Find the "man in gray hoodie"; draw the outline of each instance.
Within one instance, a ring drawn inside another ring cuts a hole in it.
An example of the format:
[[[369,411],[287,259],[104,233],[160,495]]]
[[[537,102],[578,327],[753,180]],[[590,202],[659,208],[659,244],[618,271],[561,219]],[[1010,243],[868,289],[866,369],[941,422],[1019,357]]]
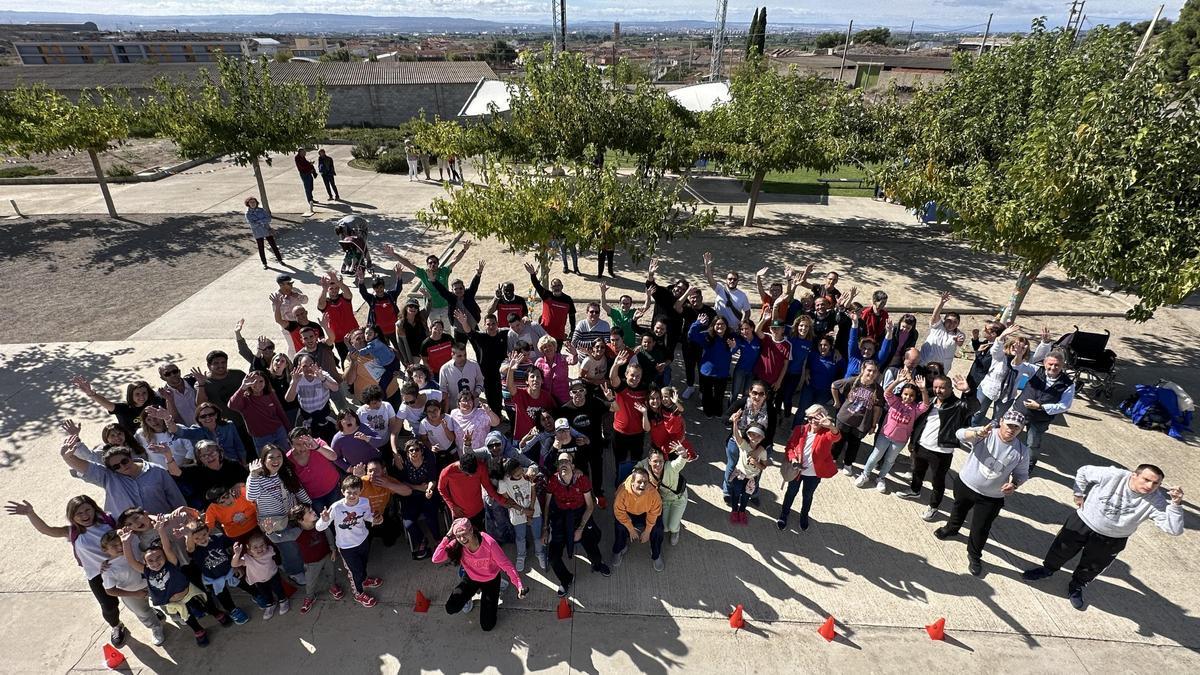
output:
[[[955,536],[970,513],[971,521],[968,543],[969,572],[976,577],[982,574],[981,556],[993,522],[1004,505],[1005,497],[1011,494],[1028,479],[1029,449],[1018,437],[1025,423],[1024,414],[1011,409],[1002,417],[998,429],[993,422],[984,427],[962,428],[955,434],[960,443],[969,450],[968,459],[960,471],[955,489],[955,500],[949,521],[934,533],[937,538],[944,540]]]
[[[1082,595],[1083,588],[1107,568],[1125,547],[1128,539],[1144,520],[1150,519],[1163,531],[1176,537],[1184,532],[1183,490],[1180,486],[1162,490],[1163,470],[1151,464],[1141,464],[1133,471],[1118,468],[1087,465],[1080,467],[1075,477],[1074,498],[1077,508],[1066,521],[1051,546],[1042,565],[1024,572],[1021,576],[1029,582],[1047,578],[1082,551],[1068,588],[1068,598],[1078,611],[1087,608]]]

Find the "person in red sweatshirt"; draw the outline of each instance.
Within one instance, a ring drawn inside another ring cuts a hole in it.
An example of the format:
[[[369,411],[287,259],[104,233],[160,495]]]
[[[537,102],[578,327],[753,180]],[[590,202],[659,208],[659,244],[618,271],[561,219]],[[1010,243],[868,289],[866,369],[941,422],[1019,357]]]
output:
[[[229,408],[241,414],[253,440],[256,452],[260,452],[267,444],[273,444],[285,449],[290,447],[288,436],[291,425],[276,393],[267,382],[265,371],[256,370],[250,372],[245,378],[242,384],[229,399]]]
[[[485,509],[481,489],[486,492],[492,499],[506,507],[512,506],[508,500],[497,492],[488,475],[486,465],[479,462],[475,453],[466,453],[456,462],[450,464],[443,469],[438,479],[437,490],[450,510],[453,518],[468,518],[477,531],[484,531],[485,519],[484,513]]]
[[[576,309],[573,299],[562,291],[563,285],[560,279],[551,279],[549,291],[542,285],[537,277],[536,270],[532,264],[526,263],[525,268],[529,274],[535,290],[542,301],[540,324],[549,336],[556,338],[560,346],[565,343],[565,338],[574,332],[576,323]]]

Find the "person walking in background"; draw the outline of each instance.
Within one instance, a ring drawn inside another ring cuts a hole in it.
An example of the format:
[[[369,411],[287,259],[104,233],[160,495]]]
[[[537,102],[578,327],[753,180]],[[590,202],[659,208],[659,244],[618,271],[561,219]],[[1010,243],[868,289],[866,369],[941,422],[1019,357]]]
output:
[[[1079,468],[1075,476],[1074,501],[1078,509],[1068,517],[1051,546],[1041,566],[1023,572],[1021,577],[1030,582],[1050,577],[1067,562],[1080,553],[1080,558],[1068,587],[1068,598],[1075,609],[1082,611],[1087,608],[1082,593],[1084,587],[1105,570],[1117,557],[1141,523],[1148,519],[1169,535],[1178,536],[1184,533],[1183,491],[1181,487],[1160,489],[1165,473],[1153,464],[1141,464],[1133,472],[1121,468],[1086,465]]]
[[[321,149],[318,153],[317,169],[323,181],[329,200],[340,200],[340,196],[335,181],[336,172],[332,157],[328,156],[325,150]]]
[[[417,181],[420,161],[417,148],[410,139],[405,139],[403,148],[406,158],[408,178],[410,182]]]
[[[314,179],[317,174],[316,168],[311,161],[307,160],[305,148],[298,148],[295,157],[295,163],[303,184],[307,203],[311,207],[316,201],[313,194],[314,184]]]
[[[258,200],[254,197],[247,197],[244,203],[247,209],[245,216],[247,222],[250,226],[252,235],[256,240],[259,256],[264,269],[268,269],[264,247],[264,240],[269,244],[273,254],[281,265],[285,264],[276,243],[271,225],[272,217],[267,210],[259,206]]]

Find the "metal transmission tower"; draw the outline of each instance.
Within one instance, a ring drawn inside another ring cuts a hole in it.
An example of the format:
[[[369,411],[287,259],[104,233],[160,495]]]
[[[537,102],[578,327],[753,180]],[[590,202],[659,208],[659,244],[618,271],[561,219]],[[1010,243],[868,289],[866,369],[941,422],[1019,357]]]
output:
[[[566,50],[565,2],[565,0],[551,0],[552,9],[553,35],[553,52],[558,53]]]
[[[1065,29],[1075,35],[1077,35],[1082,24],[1083,16],[1083,9],[1085,4],[1085,0],[1072,0]]]
[[[715,82],[721,80],[722,63],[726,37],[726,19],[728,0],[717,0],[717,6],[715,18],[716,25],[714,29],[710,65],[710,81]]]

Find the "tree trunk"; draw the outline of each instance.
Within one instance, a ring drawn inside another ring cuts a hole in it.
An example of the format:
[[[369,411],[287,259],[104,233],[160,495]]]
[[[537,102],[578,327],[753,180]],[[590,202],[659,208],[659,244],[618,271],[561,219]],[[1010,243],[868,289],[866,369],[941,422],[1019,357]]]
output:
[[[549,279],[550,269],[552,263],[554,252],[549,246],[543,246],[540,251],[536,256],[539,272],[539,280],[543,287],[548,288],[550,283]]]
[[[1041,260],[1030,260],[1022,268],[1007,305],[1001,315],[1000,320],[1009,326],[1014,322],[1027,295],[1037,278],[1052,259],[1046,258]]]
[[[88,149],[89,157],[91,161],[103,195],[109,215],[113,218],[117,218],[118,216],[105,176],[98,157],[98,153],[93,149]]]
[[[754,175],[751,186],[747,207],[747,212],[744,222],[744,226],[748,227],[752,225],[762,185],[765,178],[765,170],[757,170]]]
[[[258,157],[254,157],[251,161],[252,166],[259,192],[259,201],[263,209],[271,214],[271,209],[269,203]]]

